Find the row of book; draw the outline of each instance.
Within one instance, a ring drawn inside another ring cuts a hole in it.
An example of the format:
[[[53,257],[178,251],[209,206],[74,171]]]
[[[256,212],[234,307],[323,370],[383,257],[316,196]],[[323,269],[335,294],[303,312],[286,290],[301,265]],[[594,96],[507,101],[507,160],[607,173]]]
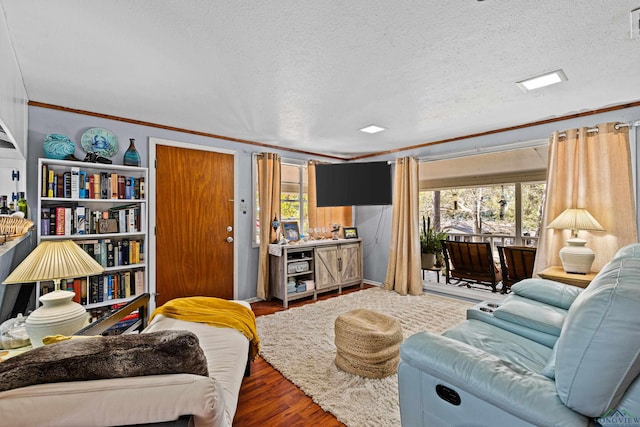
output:
[[[119,335],[125,332],[130,333],[133,332],[128,330],[139,321],[141,316],[139,309],[124,317],[118,322],[101,334],[104,335]],[[94,308],[90,310],[90,324],[102,318],[110,315],[126,304],[125,302],[120,304],[116,304]]]
[[[108,336],[115,335],[120,335],[126,332],[139,321],[140,316],[137,311],[126,316],[114,325],[105,331],[102,335]]]
[[[73,167],[66,171],[62,172],[53,169],[48,165],[42,164],[42,172],[41,195],[44,198],[96,199],[145,199],[145,178],[129,176],[106,172],[90,173],[78,167]]]
[[[101,265],[105,267],[123,266],[144,263],[144,240],[121,239],[117,240],[111,239],[98,239],[96,240],[85,240],[76,242],[79,246]]]
[[[94,276],[71,279],[67,279],[65,283],[61,283],[61,287],[75,293],[73,300],[78,303],[83,305],[99,303],[122,298],[127,298],[144,293],[144,270],[138,269],[134,271],[124,271]],[[53,291],[53,285],[42,284],[41,291],[43,294]]]
[[[74,235],[116,233],[131,233],[144,232],[145,226],[144,203],[137,203],[128,205],[113,207],[106,210],[92,210],[85,206],[80,206],[73,204],[42,207],[40,214],[41,236],[54,235]]]

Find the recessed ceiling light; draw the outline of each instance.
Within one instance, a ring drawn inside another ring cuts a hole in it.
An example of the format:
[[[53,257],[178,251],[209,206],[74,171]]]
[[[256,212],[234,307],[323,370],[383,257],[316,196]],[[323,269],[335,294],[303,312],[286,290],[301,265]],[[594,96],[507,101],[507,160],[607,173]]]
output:
[[[385,130],[387,129],[376,125],[370,125],[363,128],[359,129],[360,131],[365,132],[370,134],[374,134]]]
[[[552,72],[541,75],[517,82],[516,83],[525,93],[529,91],[562,82],[567,80],[567,77],[564,72],[560,69]]]

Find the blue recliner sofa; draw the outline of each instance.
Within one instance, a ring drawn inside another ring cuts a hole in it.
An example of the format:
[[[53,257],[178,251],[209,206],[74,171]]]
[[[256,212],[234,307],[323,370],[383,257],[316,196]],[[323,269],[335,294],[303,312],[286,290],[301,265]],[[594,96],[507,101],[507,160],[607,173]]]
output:
[[[424,332],[409,337],[401,346],[398,373],[401,420],[404,427],[423,426],[493,426],[640,426],[640,243],[621,248],[616,255],[599,273],[585,290],[543,279],[525,279],[512,287],[513,294],[499,305],[484,303],[469,310],[467,320],[440,335]]]

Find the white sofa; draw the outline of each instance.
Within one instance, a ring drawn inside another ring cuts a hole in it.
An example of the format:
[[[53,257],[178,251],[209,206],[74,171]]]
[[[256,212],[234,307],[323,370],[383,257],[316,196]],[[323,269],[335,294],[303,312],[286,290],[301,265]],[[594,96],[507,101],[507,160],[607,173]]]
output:
[[[189,374],[177,374],[40,384],[0,392],[0,403],[1,425],[16,427],[50,426],[71,427],[142,425],[171,422],[163,425],[191,425],[197,427],[231,427],[235,413],[239,391],[249,355],[249,340],[240,332],[234,329],[213,327],[203,324],[187,322],[159,315],[144,329],[143,333],[165,330],[185,330],[193,332],[197,336],[207,359],[209,377]],[[242,301],[235,301],[249,308],[249,304]]]

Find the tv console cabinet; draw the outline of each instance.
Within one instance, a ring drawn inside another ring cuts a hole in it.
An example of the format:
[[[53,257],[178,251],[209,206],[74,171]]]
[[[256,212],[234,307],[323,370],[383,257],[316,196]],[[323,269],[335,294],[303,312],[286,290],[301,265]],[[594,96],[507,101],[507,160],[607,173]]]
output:
[[[362,239],[324,239],[283,245],[275,244],[269,245],[270,259],[270,285],[271,295],[276,298],[282,300],[284,308],[288,308],[288,302],[307,297],[312,297],[316,300],[318,294],[334,290],[341,294],[343,288],[356,285],[363,286],[363,272]]]

